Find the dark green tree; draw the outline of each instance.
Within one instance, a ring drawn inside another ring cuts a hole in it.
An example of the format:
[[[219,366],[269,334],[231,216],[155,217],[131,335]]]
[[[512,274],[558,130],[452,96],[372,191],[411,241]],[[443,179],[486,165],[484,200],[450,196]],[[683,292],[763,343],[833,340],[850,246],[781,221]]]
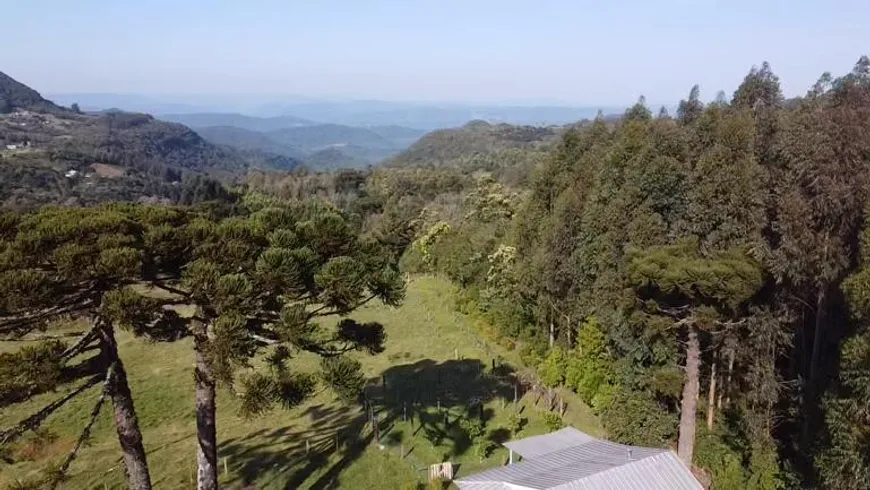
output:
[[[360,324],[344,317],[331,331],[321,326],[319,320],[345,316],[374,299],[395,306],[404,298],[404,282],[395,267],[395,260],[388,248],[375,241],[362,239],[350,228],[345,217],[335,209],[317,202],[291,204],[276,201],[256,203],[248,213],[221,220],[195,219],[179,230],[167,230],[154,247],[169,243],[191,244],[173,254],[187,258],[178,265],[190,264],[154,281],[155,285],[173,294],[175,298],[196,308],[189,325],[196,353],[195,382],[198,443],[198,489],[217,488],[216,387],[220,383],[239,392],[246,415],[262,414],[278,403],[288,408],[303,402],[314,390],[315,374],[293,371],[289,363],[294,351],[309,351],[324,358],[318,377],[348,401],[359,399],[363,382],[359,365],[341,356],[351,350],[380,353],[385,338],[382,324]],[[250,367],[249,359],[267,349],[270,369],[236,377],[237,370]]]
[[[688,466],[692,465],[694,452],[697,403],[700,394],[701,334],[729,327],[743,320],[745,304],[762,287],[762,271],[760,265],[738,249],[704,256],[700,251],[697,241],[688,240],[680,244],[631,252],[629,258],[629,279],[636,288],[644,309],[650,316],[650,324],[657,329],[668,323],[685,334],[685,379],[682,396],[678,451],[681,458]]]
[[[2,444],[8,444],[26,431],[37,429],[44,420],[74,397],[84,395],[89,387],[102,383],[104,389],[93,412],[92,425],[106,396],[111,400],[129,488],[148,489],[151,485],[146,458],[132,397],[115,338],[115,326],[159,336],[170,319],[152,302],[128,288],[141,282],[149,261],[143,250],[149,228],[154,223],[171,224],[178,214],[175,210],[118,205],[90,209],[48,208],[24,215],[3,214],[0,220],[0,281],[6,291],[0,305],[0,332],[4,337],[51,336],[54,326],[69,318],[83,320],[89,325],[70,346],[53,339],[2,357],[2,369],[7,375],[3,387],[4,403],[20,401],[64,384],[80,384],[70,393],[2,432]],[[62,467],[64,471],[75,456],[73,451]],[[90,423],[83,432],[83,440],[90,429]]]

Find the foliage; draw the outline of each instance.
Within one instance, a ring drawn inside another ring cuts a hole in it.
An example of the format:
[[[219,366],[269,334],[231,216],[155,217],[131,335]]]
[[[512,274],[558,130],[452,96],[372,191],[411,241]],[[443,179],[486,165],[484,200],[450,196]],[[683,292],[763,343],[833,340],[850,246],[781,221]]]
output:
[[[459,426],[467,438],[473,445],[475,453],[481,460],[485,459],[496,445],[487,435],[484,422],[478,418],[470,415],[459,420]]]
[[[538,368],[539,375],[543,383],[547,386],[553,388],[560,386],[565,379],[567,363],[565,351],[557,347],[550,352]]]
[[[557,413],[548,411],[543,413],[544,422],[549,432],[553,432],[558,430],[562,428],[564,424],[562,417]]]
[[[592,317],[581,325],[577,337],[577,344],[569,357],[566,369],[566,385],[579,394],[584,401],[599,413],[607,408],[616,390],[611,357],[607,349],[606,338],[596,317]]]
[[[658,447],[666,446],[676,435],[677,423],[664,407],[647,392],[633,391],[623,388],[615,394],[611,404],[602,414],[602,422],[610,438],[617,442],[625,444]]]
[[[519,411],[513,411],[508,415],[507,424],[507,428],[513,436],[517,436],[521,432],[523,427],[526,423],[527,419],[522,416]]]

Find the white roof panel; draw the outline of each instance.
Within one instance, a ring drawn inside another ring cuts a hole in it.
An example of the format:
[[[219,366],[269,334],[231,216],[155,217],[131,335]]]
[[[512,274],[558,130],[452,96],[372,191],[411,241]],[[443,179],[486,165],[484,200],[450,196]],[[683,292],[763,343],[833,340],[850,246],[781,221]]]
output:
[[[520,443],[519,448],[533,456],[525,456],[522,462],[489,470],[460,479],[455,482],[461,489],[476,490],[498,490],[521,489],[550,490],[701,490],[702,487],[689,470],[671,450],[663,449],[628,446],[592,438],[579,431],[563,431],[516,441],[505,445]],[[553,436],[552,440],[546,441],[547,436]]]
[[[504,446],[519,454],[525,459],[532,459],[539,456],[597,440],[593,437],[572,427],[567,427],[548,434],[530,437],[508,442],[504,444]]]

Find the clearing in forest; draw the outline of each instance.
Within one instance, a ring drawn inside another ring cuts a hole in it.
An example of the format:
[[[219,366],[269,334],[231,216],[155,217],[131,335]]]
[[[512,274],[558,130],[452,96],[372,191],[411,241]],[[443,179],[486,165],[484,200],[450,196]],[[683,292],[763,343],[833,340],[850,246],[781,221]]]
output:
[[[221,479],[226,488],[331,488],[337,485],[344,489],[413,488],[426,480],[428,465],[446,460],[458,465],[457,477],[506,462],[508,452],[496,444],[511,437],[509,415],[516,410],[525,421],[520,437],[547,432],[542,403],[535,407],[535,393],[521,394],[517,407],[513,405],[515,379],[521,377],[518,355],[480,337],[478,320],[455,311],[456,288],[444,279],[426,276],[411,279],[403,307],[367,306],[351,316],[362,322],[382,322],[387,333],[386,350],[378,355],[355,354],[370,380],[366,393],[379,422],[380,443],[375,442],[365,409],[341,403],[326,389],[293,411],[279,409],[251,420],[239,416],[237,400],[226,389],[218,392],[218,432]],[[193,405],[193,350],[188,339],[170,343],[150,343],[123,333],[119,335],[120,351],[129,375],[155,488],[190,488],[195,482],[195,423]],[[9,487],[64,456],[87,419],[94,396],[78,398],[48,420],[41,437],[32,437],[14,449],[15,464],[0,463],[0,489]],[[82,450],[71,468],[65,488],[123,488],[119,449],[108,409],[104,410],[90,445]],[[567,391],[564,422],[593,435],[603,434],[591,411]],[[0,427],[8,426],[61,394],[51,393],[0,411]],[[463,421],[482,417],[485,422],[483,437],[494,446],[483,459],[476,444],[466,437]],[[318,359],[300,354],[290,365],[313,370]],[[0,343],[0,351],[11,348]]]

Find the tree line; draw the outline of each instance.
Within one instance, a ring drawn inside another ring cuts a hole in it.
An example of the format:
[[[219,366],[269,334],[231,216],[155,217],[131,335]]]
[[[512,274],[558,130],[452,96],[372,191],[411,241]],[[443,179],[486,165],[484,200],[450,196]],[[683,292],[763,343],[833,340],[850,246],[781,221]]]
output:
[[[484,314],[499,329],[501,342],[519,347],[528,363],[538,367],[543,384],[573,388],[599,414],[610,437],[620,442],[675,447],[685,462],[702,470],[715,489],[862,488],[870,486],[870,420],[867,409],[870,341],[866,319],[870,308],[865,225],[870,178],[870,59],[862,57],[851,72],[837,78],[825,73],[805,96],[786,100],[769,64],[753,69],[730,98],[721,92],[712,102],[703,103],[696,85],[672,116],[663,109],[654,115],[642,99],[616,121],[598,120],[569,129],[528,178],[528,185],[514,185],[489,177],[468,181],[450,207],[442,198],[427,201],[417,219],[417,231],[401,262],[409,270],[428,270],[446,274],[465,288],[465,310]]]

